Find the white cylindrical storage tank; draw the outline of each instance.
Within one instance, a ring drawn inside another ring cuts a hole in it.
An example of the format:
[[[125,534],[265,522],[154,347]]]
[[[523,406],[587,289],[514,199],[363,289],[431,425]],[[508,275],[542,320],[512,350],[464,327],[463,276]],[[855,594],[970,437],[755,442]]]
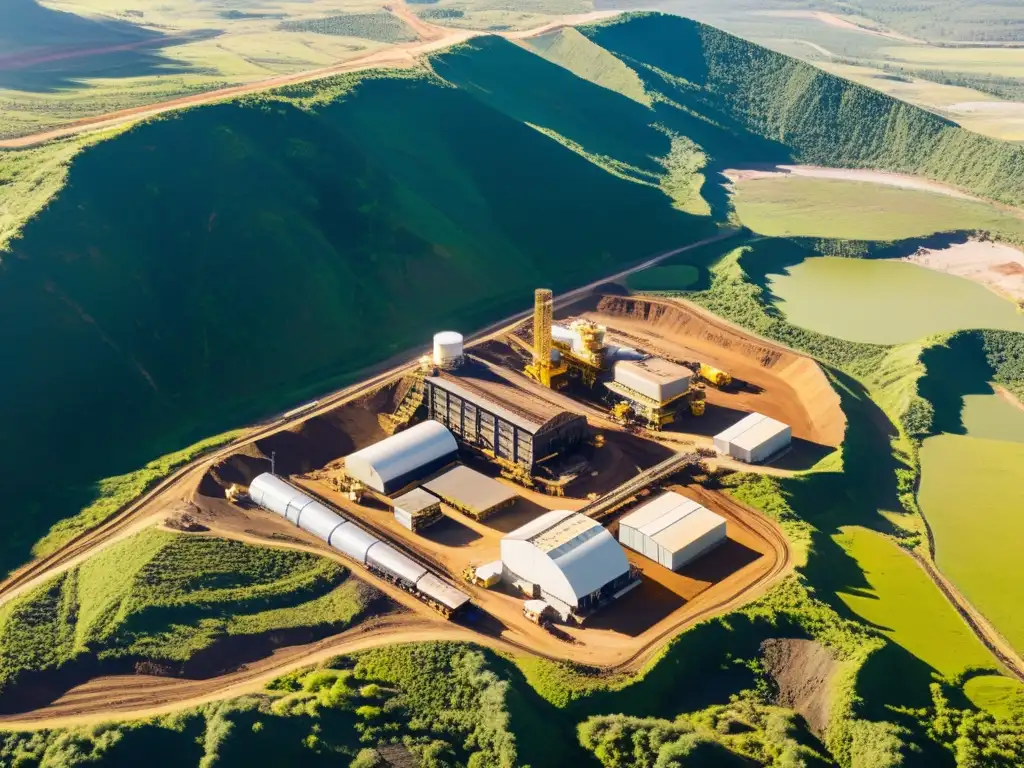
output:
[[[463,355],[463,335],[453,331],[442,331],[433,336],[433,361],[435,365],[444,368],[454,367],[462,361]]]

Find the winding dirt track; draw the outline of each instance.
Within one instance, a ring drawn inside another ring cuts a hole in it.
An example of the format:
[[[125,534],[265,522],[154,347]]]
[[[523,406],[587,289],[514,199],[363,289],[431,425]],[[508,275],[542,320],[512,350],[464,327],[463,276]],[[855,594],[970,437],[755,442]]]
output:
[[[620,11],[602,11],[561,17],[530,30],[499,32],[447,28],[427,23],[408,10],[402,1],[398,0],[387,9],[411,25],[421,37],[419,41],[394,46],[329,66],[228,87],[89,117],[38,133],[0,141],[0,149],[22,149],[89,132],[111,129],[132,122],[182,108],[211,103],[272,89],[326,78],[340,74],[382,67],[401,67],[408,68],[420,66],[420,56],[485,35],[499,35],[511,40],[524,39],[567,26],[589,23],[618,15]]]
[[[545,635],[542,647],[515,632],[499,637],[445,622],[399,590],[387,589],[413,610],[405,613],[374,619],[342,633],[314,643],[287,647],[226,675],[197,680],[143,675],[120,675],[99,677],[72,689],[51,704],[33,711],[0,717],[0,727],[12,730],[31,730],[69,727],[102,721],[140,719],[246,694],[261,692],[267,682],[283,674],[331,659],[335,656],[388,645],[443,640],[463,641],[513,654],[527,653],[552,660],[574,660],[574,648]],[[772,566],[751,583],[715,601],[679,615],[678,620],[661,627],[634,654],[605,670],[609,673],[622,674],[638,671],[674,636],[682,630],[712,616],[732,611],[757,597],[792,570],[793,562],[788,543],[782,531],[772,522],[726,496],[692,486],[687,489],[700,502],[728,508],[734,522],[761,536],[771,546]],[[319,550],[298,544],[299,549]],[[231,534],[216,530],[218,536]]]

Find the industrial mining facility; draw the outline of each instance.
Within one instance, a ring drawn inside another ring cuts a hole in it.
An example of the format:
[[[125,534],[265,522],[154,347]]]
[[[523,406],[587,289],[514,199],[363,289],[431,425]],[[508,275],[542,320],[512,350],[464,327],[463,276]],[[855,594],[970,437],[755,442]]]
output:
[[[471,623],[481,614],[540,626],[564,641],[580,644],[601,631],[640,637],[736,579],[755,577],[770,548],[736,503],[705,488],[735,464],[765,462],[788,451],[793,429],[773,417],[731,407],[754,389],[708,361],[648,348],[642,337],[603,324],[584,314],[555,324],[552,292],[538,289],[532,319],[470,345],[454,330],[436,333],[431,351],[363,399],[311,419],[291,434],[316,436],[315,451],[297,437],[272,443],[272,467],[256,471],[260,459],[242,457],[217,471],[229,477],[231,466],[241,467],[239,478],[225,492],[231,502],[271,513],[353,565],[410,594],[448,619]],[[336,453],[330,444],[329,428],[339,431]]]

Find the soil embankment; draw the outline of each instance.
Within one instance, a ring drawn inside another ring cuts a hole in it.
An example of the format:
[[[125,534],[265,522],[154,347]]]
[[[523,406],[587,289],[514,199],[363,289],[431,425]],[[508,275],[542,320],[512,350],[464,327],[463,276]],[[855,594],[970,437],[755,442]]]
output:
[[[846,422],[839,399],[819,365],[811,359],[785,348],[750,335],[683,302],[631,297],[605,296],[588,317],[607,326],[612,337],[622,338],[624,342],[673,359],[701,361],[727,372],[748,384],[747,388],[724,392],[708,386],[708,430],[726,426],[751,411],[761,412],[792,426],[794,437],[820,446],[835,447],[842,443]]]
[[[820,738],[826,731],[830,716],[830,684],[840,665],[825,647],[811,640],[799,639],[772,638],[763,642],[761,648],[765,666],[778,687],[777,704],[792,709],[804,717],[813,733]]]

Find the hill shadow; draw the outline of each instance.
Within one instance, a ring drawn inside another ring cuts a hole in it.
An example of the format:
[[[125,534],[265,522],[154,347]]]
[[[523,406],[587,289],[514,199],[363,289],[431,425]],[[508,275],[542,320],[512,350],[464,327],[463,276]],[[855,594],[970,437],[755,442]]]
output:
[[[156,457],[350,383],[356,372],[426,343],[433,327],[480,328],[527,306],[538,284],[564,292],[664,249],[698,240],[714,232],[710,220],[677,211],[661,191],[620,178],[464,92],[423,78],[365,80],[356,93],[311,113],[282,102],[272,110],[253,104],[228,103],[179,112],[172,118],[149,122],[81,152],[71,164],[67,186],[29,223],[0,270],[0,354],[6,362],[0,400],[19,403],[0,430],[0,475],[10,503],[20,511],[0,542],[0,571],[26,561],[31,547],[55,521],[76,513],[96,498],[100,480],[138,469]]]
[[[207,73],[200,66],[167,56],[162,49],[210,38],[221,34],[216,30],[200,30],[186,36],[172,37],[161,36],[125,43],[99,44],[95,47],[75,46],[35,50],[19,55],[0,56],[0,88],[44,94],[90,87],[86,80],[103,78],[114,79]]]
[[[932,346],[924,350],[920,359],[927,373],[918,380],[918,394],[932,404],[934,413],[930,434],[945,433],[963,435],[968,432],[963,420],[964,397],[968,395],[989,395],[993,393],[990,382],[996,373],[985,353],[982,337],[978,334],[968,332],[955,335],[944,344]]]

